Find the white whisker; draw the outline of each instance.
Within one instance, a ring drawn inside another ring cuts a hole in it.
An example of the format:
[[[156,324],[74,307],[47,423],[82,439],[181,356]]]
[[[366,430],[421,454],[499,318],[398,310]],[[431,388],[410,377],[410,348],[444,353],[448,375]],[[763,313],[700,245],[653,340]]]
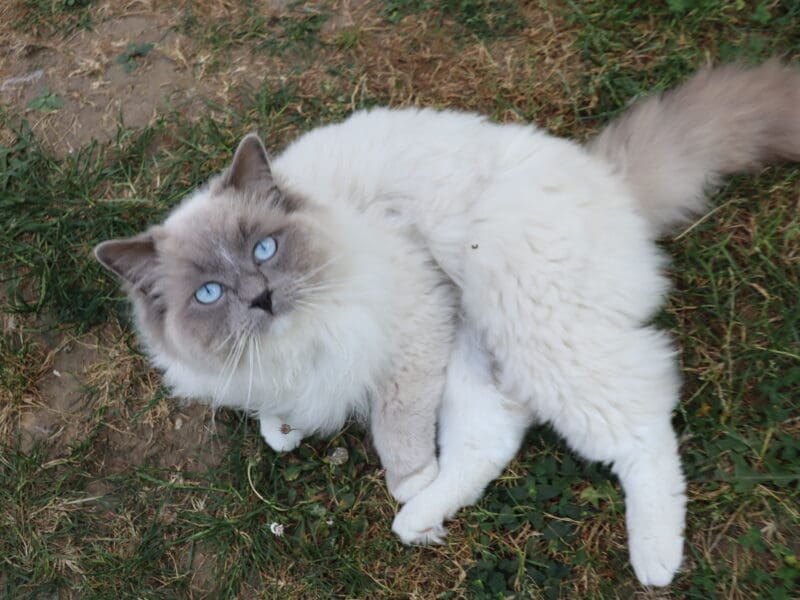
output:
[[[328,267],[337,263],[341,257],[341,255],[337,255],[332,257],[324,263],[305,273],[300,277],[307,279],[317,274]]]
[[[247,335],[248,373],[248,385],[247,396],[245,404],[245,410],[250,411],[250,403],[252,394],[253,380],[253,337],[249,334]]]
[[[217,384],[215,388],[214,397],[215,402],[219,398],[220,394],[222,379],[228,369],[229,364],[233,361],[233,355],[235,354],[236,342],[234,342],[231,346],[221,367],[217,377]]]
[[[213,352],[218,352],[224,348],[224,347],[228,342],[235,335],[235,331],[231,331],[213,350]]]
[[[260,340],[259,336],[254,338],[255,346],[257,367],[257,371],[262,384],[266,389],[267,385],[264,378],[263,369],[264,365],[261,352],[260,345]]]
[[[304,294],[309,293],[319,292],[338,291],[352,289],[353,287],[354,280],[343,280],[339,281],[328,282],[305,286],[295,286],[296,290]]]
[[[219,374],[218,383],[214,396],[214,402],[217,406],[223,400],[224,396],[228,389],[238,367],[244,348],[246,340],[243,331],[239,331],[235,342]]]

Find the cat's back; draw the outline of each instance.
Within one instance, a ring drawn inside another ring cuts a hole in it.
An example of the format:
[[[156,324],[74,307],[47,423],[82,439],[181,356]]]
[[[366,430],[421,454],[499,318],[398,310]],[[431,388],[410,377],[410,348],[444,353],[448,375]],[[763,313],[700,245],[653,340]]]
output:
[[[431,195],[433,190],[472,187],[490,178],[500,170],[516,164],[543,143],[545,135],[531,126],[513,124],[498,125],[477,114],[443,110],[411,108],[395,109],[377,108],[355,113],[343,122],[319,127],[303,135],[275,159],[273,167],[288,187],[324,203],[345,199],[362,206],[377,199],[389,197]]]
[[[552,289],[551,282],[569,278],[580,293],[575,304],[591,303],[601,295],[615,311],[632,315],[633,321],[648,317],[657,305],[666,286],[657,271],[662,262],[645,221],[636,213],[632,196],[610,166],[571,141],[557,138],[530,125],[493,123],[476,114],[426,109],[378,109],[356,113],[342,123],[320,127],[300,137],[274,162],[274,170],[287,181],[287,186],[324,204],[354,206],[365,213],[376,207],[376,227],[382,227],[384,214],[398,214],[420,234],[439,266],[462,288],[477,258],[493,264],[506,263],[513,247],[520,251],[510,263],[538,277],[541,289]],[[497,241],[497,255],[490,260],[492,240]]]

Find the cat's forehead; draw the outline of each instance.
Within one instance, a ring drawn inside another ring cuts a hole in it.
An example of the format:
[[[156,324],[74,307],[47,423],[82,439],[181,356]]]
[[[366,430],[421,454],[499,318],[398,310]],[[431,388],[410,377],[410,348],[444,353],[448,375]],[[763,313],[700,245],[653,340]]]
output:
[[[287,225],[289,218],[284,212],[253,196],[246,196],[233,190],[217,191],[213,187],[199,190],[177,207],[164,223],[163,230],[164,238],[163,243],[173,256],[197,260],[206,257],[213,260],[226,259],[230,253],[248,249],[254,242],[254,238],[280,230]]]

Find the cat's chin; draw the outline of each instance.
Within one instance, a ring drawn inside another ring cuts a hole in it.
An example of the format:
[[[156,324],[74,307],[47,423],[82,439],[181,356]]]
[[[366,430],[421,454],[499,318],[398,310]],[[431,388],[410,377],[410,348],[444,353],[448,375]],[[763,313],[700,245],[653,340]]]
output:
[[[253,328],[251,337],[258,339],[262,347],[274,347],[278,345],[290,344],[298,338],[298,333],[302,331],[301,324],[297,316],[290,310],[286,310],[268,319],[266,319]]]
[[[278,314],[270,323],[263,335],[270,336],[283,336],[290,330],[294,321],[292,313],[288,311],[281,314]]]

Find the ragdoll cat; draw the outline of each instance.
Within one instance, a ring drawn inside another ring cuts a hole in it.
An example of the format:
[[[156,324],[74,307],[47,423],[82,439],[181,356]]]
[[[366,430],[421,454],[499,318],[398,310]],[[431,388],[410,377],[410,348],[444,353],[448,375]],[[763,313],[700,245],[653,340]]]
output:
[[[585,147],[553,137],[530,126],[494,124],[477,115],[423,109],[373,110],[304,134],[271,163],[256,136],[244,138],[229,169],[187,199],[160,225],[135,238],[102,243],[95,251],[100,261],[125,279],[144,343],[176,394],[241,408],[259,416],[263,437],[276,450],[293,449],[307,433],[335,431],[350,412],[368,416],[390,490],[403,505],[392,526],[404,543],[438,543],[445,534],[443,522],[474,501],[514,456],[531,422],[549,423],[583,457],[610,463],[624,488],[631,563],[642,584],[667,585],[681,564],[686,496],[671,413],[679,399],[680,379],[670,338],[648,323],[669,287],[662,273],[665,260],[653,240],[704,206],[704,192],[728,173],[751,169],[773,159],[800,160],[800,74],[773,61],[756,68],[726,67],[703,71],[678,89],[634,106]]]

